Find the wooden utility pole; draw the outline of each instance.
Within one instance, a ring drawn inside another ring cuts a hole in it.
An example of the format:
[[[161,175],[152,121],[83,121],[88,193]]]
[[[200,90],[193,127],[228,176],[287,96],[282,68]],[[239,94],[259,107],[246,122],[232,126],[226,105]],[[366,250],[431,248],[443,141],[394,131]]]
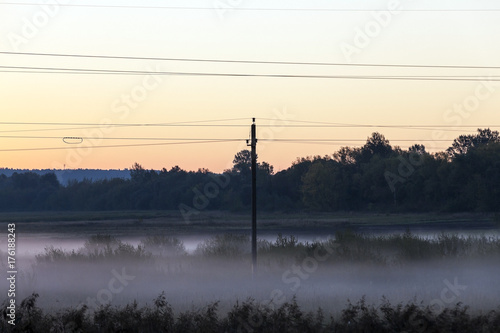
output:
[[[255,118],[252,118],[250,147],[251,145],[251,161],[252,183],[252,276],[254,276],[256,271],[257,259],[257,237],[256,210],[257,201],[256,186],[257,161],[256,146],[257,142],[256,135],[256,129]],[[247,142],[248,145],[248,139]]]

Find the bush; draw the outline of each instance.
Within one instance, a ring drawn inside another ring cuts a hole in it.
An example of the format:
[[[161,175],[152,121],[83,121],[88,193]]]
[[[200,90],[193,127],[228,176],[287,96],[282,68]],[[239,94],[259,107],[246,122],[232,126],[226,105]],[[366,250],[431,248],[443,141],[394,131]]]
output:
[[[85,254],[90,256],[99,257],[105,257],[112,254],[118,247],[121,243],[121,241],[110,235],[104,234],[96,234],[98,235],[93,235],[85,242],[84,247],[81,251]]]
[[[150,252],[155,255],[164,256],[177,256],[186,254],[186,250],[184,245],[179,239],[162,235],[157,235],[155,236],[150,236],[140,241],[146,251]]]
[[[222,235],[217,235],[206,241],[205,241],[197,246],[196,253],[206,257],[215,257],[234,258],[250,252],[250,244],[249,237],[245,235],[224,234]]]
[[[34,256],[38,264],[47,263],[78,261],[92,261],[115,260],[121,260],[130,259],[146,261],[146,262],[151,258],[151,254],[145,250],[144,246],[140,245],[136,247],[126,243],[123,243],[110,235],[96,235],[90,237],[85,243],[83,248],[81,248],[77,251],[67,251],[51,246],[45,248],[45,253]]]

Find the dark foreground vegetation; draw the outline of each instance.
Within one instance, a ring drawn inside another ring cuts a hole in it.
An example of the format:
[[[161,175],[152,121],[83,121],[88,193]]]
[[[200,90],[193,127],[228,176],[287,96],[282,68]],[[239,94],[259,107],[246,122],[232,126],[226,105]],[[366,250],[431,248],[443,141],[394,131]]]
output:
[[[428,153],[423,145],[415,144],[407,150],[391,146],[381,133],[374,133],[361,148],[344,147],[330,156],[299,158],[287,169],[274,174],[272,166],[265,162],[258,163],[258,209],[269,211],[400,211],[491,212],[500,210],[500,140],[498,132],[485,129],[474,135],[460,135],[447,151],[433,154]],[[180,210],[183,215],[188,218],[202,210],[217,210],[238,211],[247,209],[250,205],[250,151],[244,150],[235,155],[233,167],[220,174],[215,174],[205,169],[190,173],[177,167],[160,171],[146,170],[136,163],[130,172],[130,179],[92,180],[72,181],[63,186],[54,174],[15,173],[10,176],[0,175],[0,211],[18,211],[71,210],[76,211],[135,210]]]
[[[2,306],[2,317],[0,321],[1,332],[111,332],[177,332],[181,333],[198,332],[295,332],[299,333],[312,332],[439,332],[443,333],[450,332],[456,333],[465,332],[498,332],[500,325],[500,310],[493,310],[487,313],[470,315],[467,307],[460,304],[436,312],[432,307],[412,302],[405,304],[392,305],[387,300],[383,300],[380,306],[368,305],[363,298],[355,304],[349,302],[342,311],[340,318],[333,318],[319,309],[315,313],[302,311],[295,299],[276,308],[260,304],[250,299],[241,303],[237,302],[227,314],[218,314],[218,302],[203,307],[175,315],[164,294],[159,295],[150,306],[141,307],[135,302],[120,307],[102,306],[94,313],[90,313],[85,305],[79,308],[68,308],[55,313],[46,313],[35,304],[39,295],[35,293],[22,301],[16,315],[15,326],[8,324],[6,315],[7,311],[6,304]]]

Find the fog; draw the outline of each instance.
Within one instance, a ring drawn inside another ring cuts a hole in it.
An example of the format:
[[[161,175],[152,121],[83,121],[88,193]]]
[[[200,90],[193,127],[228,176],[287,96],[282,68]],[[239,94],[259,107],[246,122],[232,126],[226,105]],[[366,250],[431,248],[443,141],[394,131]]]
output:
[[[369,304],[380,304],[383,296],[393,304],[413,301],[426,305],[431,305],[437,310],[453,306],[460,301],[469,306],[472,312],[496,309],[500,304],[500,287],[497,282],[500,271],[498,256],[478,256],[407,261],[397,260],[381,263],[370,259],[362,260],[335,260],[336,252],[323,250],[297,256],[284,253],[259,255],[255,274],[252,273],[248,244],[244,242],[242,253],[234,256],[216,256],[204,255],[194,249],[205,241],[212,239],[211,235],[193,235],[179,239],[188,244],[184,253],[154,253],[149,257],[120,256],[98,260],[52,258],[46,261],[36,260],[34,255],[43,253],[43,247],[51,245],[67,252],[84,247],[86,237],[25,234],[19,241],[19,253],[17,259],[20,266],[17,283],[18,301],[36,291],[40,295],[37,305],[48,310],[86,305],[91,309],[96,309],[101,305],[124,305],[135,300],[141,305],[150,304],[162,291],[176,313],[196,309],[218,301],[221,313],[227,310],[237,302],[251,298],[262,304],[277,307],[296,296],[299,306],[308,311],[316,311],[320,306],[327,314],[338,315],[350,299],[354,303],[364,297]],[[119,240],[137,249],[139,239],[132,237],[124,237]],[[310,235],[298,236],[299,242],[314,241]],[[5,255],[2,251],[2,267],[5,266]],[[2,280],[7,269],[2,269]],[[328,236],[322,235],[321,239],[326,240]],[[270,234],[264,238],[272,239]]]

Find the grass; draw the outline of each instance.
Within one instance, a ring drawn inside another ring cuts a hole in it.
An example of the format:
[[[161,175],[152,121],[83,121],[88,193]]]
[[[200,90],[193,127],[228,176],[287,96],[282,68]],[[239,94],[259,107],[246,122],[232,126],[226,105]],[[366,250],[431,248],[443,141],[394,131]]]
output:
[[[183,312],[176,316],[163,293],[153,300],[152,305],[141,307],[135,301],[124,306],[116,307],[105,305],[91,313],[85,305],[79,308],[66,308],[54,313],[47,313],[37,306],[38,294],[34,293],[22,301],[17,309],[15,326],[9,325],[5,316],[0,316],[0,330],[5,333],[24,332],[86,332],[90,333],[113,332],[136,332],[141,333],[158,332],[205,332],[328,332],[452,332],[456,333],[469,332],[497,332],[500,325],[500,308],[487,313],[470,315],[467,307],[459,303],[450,308],[446,308],[439,312],[434,312],[432,308],[413,302],[393,305],[383,299],[381,305],[377,306],[366,303],[364,298],[353,304],[349,302],[338,317],[330,316],[326,317],[320,307],[315,313],[303,311],[294,299],[277,307],[272,307],[260,304],[251,299],[236,303],[225,315],[218,312],[218,302],[211,303],[203,307]],[[6,302],[1,307],[2,313],[6,313]]]

